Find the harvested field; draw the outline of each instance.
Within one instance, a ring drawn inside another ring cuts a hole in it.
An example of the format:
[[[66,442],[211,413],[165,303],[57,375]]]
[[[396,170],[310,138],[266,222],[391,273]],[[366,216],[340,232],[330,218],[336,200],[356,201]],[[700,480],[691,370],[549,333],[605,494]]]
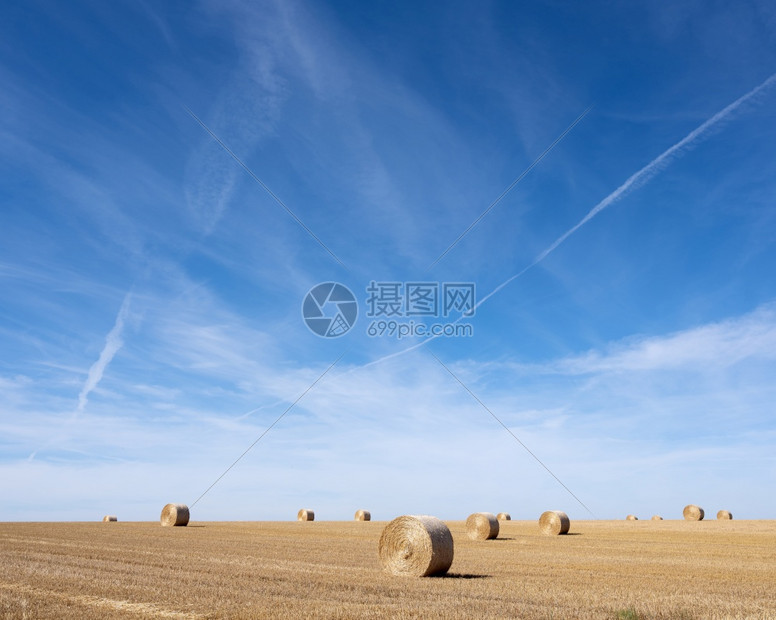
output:
[[[0,527],[0,618],[117,618],[396,617],[649,618],[776,618],[776,521],[587,521],[575,520],[568,536],[542,536],[535,520],[502,522],[499,537],[488,544],[468,539],[464,522],[447,522],[455,541],[455,558],[447,576],[431,578],[393,577],[382,572],[376,546],[386,522],[311,522],[191,523],[186,528],[161,528],[157,522],[141,523],[118,522],[107,528],[100,523],[2,523]]]

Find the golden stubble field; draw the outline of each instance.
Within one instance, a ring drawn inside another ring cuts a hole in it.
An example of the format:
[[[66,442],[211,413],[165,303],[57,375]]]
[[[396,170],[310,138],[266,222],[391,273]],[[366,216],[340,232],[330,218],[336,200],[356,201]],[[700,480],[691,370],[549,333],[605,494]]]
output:
[[[448,576],[422,579],[394,577],[381,571],[376,544],[386,522],[192,522],[188,527],[163,528],[157,523],[0,523],[0,614],[5,618],[265,618],[294,617],[343,618],[380,617],[407,618],[776,618],[776,521],[714,521],[695,522],[673,521],[572,521],[570,536],[541,537],[536,522],[502,522],[498,540],[469,541],[463,522],[447,522],[455,539],[455,558]]]

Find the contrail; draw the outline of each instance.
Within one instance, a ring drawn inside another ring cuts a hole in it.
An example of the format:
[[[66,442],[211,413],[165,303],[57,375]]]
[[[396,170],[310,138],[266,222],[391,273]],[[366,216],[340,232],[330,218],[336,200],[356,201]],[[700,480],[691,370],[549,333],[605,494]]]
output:
[[[516,274],[507,279],[475,304],[474,311],[511,283],[541,262],[573,234],[606,208],[620,199],[629,192],[645,184],[715,126],[722,122],[744,104],[752,99],[776,82],[776,72],[759,85],[721,110],[631,176],[621,185],[597,204],[575,225],[560,236],[528,265]],[[368,363],[364,367],[373,365],[404,354],[421,347],[441,336],[432,336],[414,345]],[[458,323],[466,317],[462,315],[454,323]]]
[[[126,294],[117,316],[113,327],[106,337],[105,344],[98,359],[90,368],[85,382],[79,394],[77,405],[64,426],[58,437],[50,439],[44,446],[32,452],[28,457],[28,461],[33,461],[39,452],[48,448],[56,441],[66,437],[66,430],[73,425],[77,418],[84,410],[88,402],[88,396],[97,386],[102,378],[106,368],[123,345],[122,334],[125,320],[128,313],[131,296],[131,292]]]
[[[628,178],[625,182],[596,205],[574,226],[568,230],[537,256],[532,263],[516,274],[510,277],[477,303],[474,308],[478,307],[513,281],[541,262],[567,239],[599,213],[612,204],[617,201],[630,191],[646,183],[671,163],[674,159],[716,125],[723,121],[745,103],[753,98],[776,82],[776,74],[773,74],[761,84],[736,100],[710,118],[682,139]]]
[[[116,318],[115,324],[108,334],[102,351],[98,359],[89,369],[87,378],[78,397],[78,404],[75,410],[76,414],[82,413],[88,402],[88,396],[97,386],[102,378],[106,368],[123,345],[122,334],[125,319],[129,309],[129,305],[131,297],[131,293],[127,293]]]

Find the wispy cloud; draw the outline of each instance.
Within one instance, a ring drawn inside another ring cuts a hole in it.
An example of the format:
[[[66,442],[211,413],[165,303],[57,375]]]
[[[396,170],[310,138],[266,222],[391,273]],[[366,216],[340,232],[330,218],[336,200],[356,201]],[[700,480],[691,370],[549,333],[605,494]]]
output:
[[[450,366],[516,434],[602,517],[617,516],[623,502],[666,512],[693,487],[709,505],[726,493],[745,515],[756,509],[739,487],[743,469],[737,468],[715,478],[715,487],[697,486],[698,476],[721,459],[746,465],[745,472],[765,472],[769,435],[752,433],[770,416],[776,310],[768,305],[752,313],[674,333],[624,339],[580,355],[559,358],[541,365],[471,359]],[[431,357],[420,353],[404,360],[368,367],[344,366],[325,378],[197,507],[197,518],[283,518],[304,498],[332,518],[345,518],[341,506],[365,500],[380,515],[421,508],[459,519],[462,505],[511,503],[519,493],[521,518],[528,518],[544,504],[574,505],[481,407],[461,397],[460,389]],[[323,366],[282,363],[269,334],[262,336],[250,322],[227,314],[205,298],[198,304],[170,305],[165,298],[144,320],[156,348],[127,342],[128,356],[142,356],[142,372],[125,363],[110,376],[112,397],[84,410],[78,432],[47,451],[47,458],[15,465],[19,477],[54,495],[76,468],[94,476],[95,489],[79,489],[84,504],[68,518],[87,518],[108,501],[129,518],[147,519],[173,490],[190,503],[322,372]],[[0,434],[23,446],[34,442],[36,430],[57,420],[41,403],[8,401]],[[484,466],[518,473],[513,477],[483,481],[483,470],[468,459],[450,459],[450,454],[489,454]],[[18,503],[4,509],[6,517],[45,518],[40,507]],[[33,382],[8,378],[15,390],[32,396],[40,389]],[[161,451],[174,472],[161,479],[152,465]],[[122,471],[123,493],[115,493],[104,471]],[[736,356],[750,371],[745,376],[718,366],[735,364]],[[373,490],[374,476],[386,477],[386,498]],[[251,402],[264,409],[246,418],[234,419]],[[103,350],[114,350],[122,333],[115,327]],[[225,515],[221,498],[232,498],[241,507]],[[151,375],[169,389],[165,392],[143,384]],[[439,486],[438,480],[458,480],[461,488]],[[2,483],[18,494],[19,482]],[[56,472],[47,482],[41,471]],[[600,484],[616,492],[603,495]],[[670,476],[671,484],[656,483]]]
[[[619,343],[606,352],[596,351],[563,360],[559,365],[554,365],[547,370],[572,374],[584,374],[604,372],[634,372],[699,367],[717,370],[733,366],[747,359],[776,360],[776,306],[769,304],[743,316],[693,328],[665,336],[630,339],[624,343]]]
[[[276,33],[272,30],[277,18],[270,6],[264,4],[265,13],[247,20],[243,12],[246,8],[223,7],[219,4],[210,7],[215,13],[236,11],[241,16],[236,26],[238,49],[240,53],[239,65],[229,72],[224,83],[212,85],[220,93],[210,110],[203,110],[194,102],[182,102],[196,109],[208,126],[233,149],[240,158],[247,158],[262,140],[271,134],[288,95],[284,78],[278,73],[278,59],[271,42]],[[192,217],[205,235],[210,235],[227,212],[242,174],[237,163],[205,134],[190,156],[186,168],[185,194]]]
[[[300,182],[288,185],[282,170],[272,170],[274,177],[248,160],[255,171],[354,270],[364,266],[364,248],[350,249],[350,257],[330,240],[342,233],[329,222],[349,221],[358,235],[375,239],[380,252],[380,269],[386,269],[392,256],[401,259],[389,267],[403,269],[407,261],[427,260],[429,229],[436,235],[459,205],[471,206],[459,195],[473,190],[464,181],[451,188],[450,179],[477,169],[477,158],[469,155],[458,128],[451,124],[445,112],[435,107],[399,72],[384,70],[368,46],[362,48],[329,8],[288,1],[282,2],[215,4],[214,13],[225,13],[233,19],[237,44],[255,84],[271,83],[267,90],[277,93],[260,111],[275,109],[272,128],[287,137],[283,140],[267,140],[267,151],[257,154],[269,169],[278,158],[288,161]],[[232,129],[207,114],[201,118],[242,157],[246,154],[226,132]],[[291,127],[287,118],[301,94],[314,105]],[[326,220],[316,206],[322,198],[337,195],[326,207]],[[315,201],[301,200],[300,186],[311,190]],[[259,127],[265,126],[258,109],[246,116],[253,122],[260,117]],[[439,156],[429,157],[423,153],[432,148]],[[304,141],[286,139],[302,133]],[[235,126],[240,122],[233,113],[229,118]]]

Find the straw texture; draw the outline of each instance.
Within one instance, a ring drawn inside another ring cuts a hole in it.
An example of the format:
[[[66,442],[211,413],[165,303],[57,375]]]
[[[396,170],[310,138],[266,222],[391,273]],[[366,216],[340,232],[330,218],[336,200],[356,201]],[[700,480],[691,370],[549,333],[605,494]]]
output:
[[[474,540],[483,540],[494,539],[498,536],[499,530],[499,522],[496,516],[491,513],[480,512],[472,514],[467,518],[466,523],[468,537]]]
[[[539,519],[539,525],[541,533],[547,535],[559,535],[568,533],[570,526],[570,521],[565,512],[552,510],[544,512]]]
[[[391,521],[384,529],[380,538],[378,548],[379,557],[384,570],[392,575],[422,577],[443,574],[448,571],[452,563],[454,554],[453,538],[447,526],[436,517],[425,515],[419,516],[401,516]]]
[[[178,504],[170,503],[165,506],[162,511],[160,520],[162,526],[185,526],[189,523],[190,514],[188,506],[184,504]]]
[[[297,521],[314,521],[315,515],[313,509],[299,509],[297,516]]]
[[[700,507],[696,505],[690,504],[685,507],[683,511],[683,516],[685,520],[692,521],[698,521],[703,520],[704,516],[704,510]]]

